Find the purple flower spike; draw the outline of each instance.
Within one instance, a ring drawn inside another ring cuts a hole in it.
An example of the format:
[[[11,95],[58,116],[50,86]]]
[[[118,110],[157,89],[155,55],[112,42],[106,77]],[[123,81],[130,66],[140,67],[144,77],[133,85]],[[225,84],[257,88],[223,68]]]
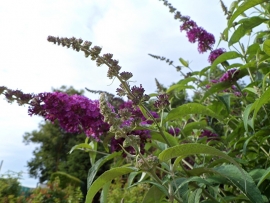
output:
[[[59,92],[52,93],[41,93],[36,96],[31,103],[28,111],[30,115],[40,115],[44,117],[44,118],[53,122],[57,119],[62,129],[68,132],[75,133],[79,133],[84,132],[88,137],[92,137],[98,140],[101,135],[109,130],[109,125],[103,121],[103,117],[100,112],[99,106],[99,102],[96,100],[93,101],[84,96],[80,95],[69,95],[65,93]]]
[[[213,34],[209,33],[204,29],[202,27],[198,27],[197,24],[188,17],[183,23],[180,27],[180,29],[181,33],[183,30],[186,31],[189,42],[193,43],[198,42],[198,49],[199,53],[202,53],[212,49],[213,46],[215,42],[215,38],[214,38]]]

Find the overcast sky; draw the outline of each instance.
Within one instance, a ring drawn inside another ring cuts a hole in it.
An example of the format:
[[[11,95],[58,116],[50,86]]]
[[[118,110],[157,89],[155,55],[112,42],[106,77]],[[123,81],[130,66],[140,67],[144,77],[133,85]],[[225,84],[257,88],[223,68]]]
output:
[[[169,85],[173,82],[177,82],[182,78],[175,68],[150,57],[148,53],[167,57],[174,61],[174,65],[180,65],[177,58],[181,57],[191,62],[191,69],[199,70],[209,65],[207,61],[208,53],[200,55],[197,51],[197,45],[189,43],[184,33],[179,32],[179,23],[164,5],[162,1],[154,0],[90,0],[86,1],[56,0],[16,0],[14,1],[0,1],[0,35],[1,39],[0,52],[0,86],[5,86],[12,89],[19,89],[27,93],[37,93],[51,91],[51,87],[58,88],[63,85],[72,86],[78,90],[87,87],[91,89],[102,90],[114,93],[119,84],[117,80],[113,82],[106,77],[107,66],[96,67],[95,62],[85,58],[83,53],[64,48],[47,42],[47,35],[63,37],[75,37],[90,41],[103,48],[102,53],[113,53],[123,70],[132,72],[134,85],[142,84],[147,93],[153,93],[156,89],[154,79],[157,78],[162,84]],[[22,144],[22,138],[23,134],[38,128],[38,124],[42,119],[36,116],[30,117],[27,113],[27,106],[19,107],[16,103],[8,104],[0,95],[0,161],[4,160],[0,175],[10,170],[17,172],[25,172],[21,181],[22,185],[35,188],[37,180],[29,178],[27,173],[26,162],[32,158],[32,152],[36,146]],[[203,1],[199,0],[171,0],[172,5],[184,15],[189,15],[198,25],[203,27],[209,32],[213,33],[218,41],[220,34],[226,26],[226,21],[218,1],[212,0]],[[93,99],[98,97],[95,95],[86,94]],[[227,5],[232,1],[226,0]]]

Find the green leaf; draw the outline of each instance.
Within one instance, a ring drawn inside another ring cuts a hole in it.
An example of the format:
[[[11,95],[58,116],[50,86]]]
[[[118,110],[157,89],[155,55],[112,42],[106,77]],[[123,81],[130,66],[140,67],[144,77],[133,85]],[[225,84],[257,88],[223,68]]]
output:
[[[217,172],[217,173],[226,178],[230,181],[241,190],[244,194],[246,196],[250,199],[251,202],[258,203],[262,203],[264,202],[261,194],[259,189],[256,186],[253,180],[249,174],[245,171],[242,169],[241,173],[236,166],[232,165],[222,165],[224,166],[220,166],[213,169],[211,169]],[[245,178],[242,177],[243,173],[242,175],[243,171],[244,173]]]
[[[233,1],[231,4],[229,9],[230,13],[233,13],[235,9],[238,5],[238,1]]]
[[[258,183],[262,177],[265,173],[266,170],[264,169],[255,169],[249,172],[250,177],[251,176],[255,183]]]
[[[88,190],[86,198],[86,202],[88,203],[92,202],[94,197],[99,190],[105,185],[109,182],[110,182],[115,178],[132,172],[136,171],[136,168],[126,167],[115,167],[117,168],[113,168],[105,172],[96,179],[93,183]]]
[[[171,184],[173,188],[174,192],[175,190],[175,195],[181,197],[183,201],[181,202],[188,202],[188,197],[189,191],[188,184],[187,182],[183,184],[182,183],[188,178],[176,178],[178,179],[174,179]],[[181,187],[178,186],[181,185]]]
[[[128,187],[131,186],[132,183],[135,177],[140,173],[142,172],[133,172],[131,173],[130,173],[127,181],[127,185]]]
[[[89,144],[94,151],[95,152],[91,152],[91,150],[89,153],[91,165],[93,165],[95,162],[96,157],[97,153],[96,150],[97,152],[97,142],[95,141],[91,141]]]
[[[243,70],[249,68],[254,67],[256,63],[256,61],[252,61],[247,63],[246,64],[241,66],[238,70]],[[240,75],[242,72],[243,71],[240,71]]]
[[[92,146],[88,145],[90,144],[85,143],[81,143],[81,144],[76,145],[73,147],[72,148],[69,153],[71,153],[75,150],[77,149],[84,150],[86,149],[93,150]]]
[[[222,54],[217,58],[215,60],[212,64],[211,67],[211,71],[214,70],[214,69],[218,64],[228,60],[233,59],[240,57],[242,56],[238,53],[234,51],[229,51],[227,52],[226,52]]]
[[[252,105],[253,104],[248,104],[250,105],[247,105],[244,111],[243,116],[243,120],[245,131],[248,132],[248,127],[249,115],[251,111]]]
[[[143,200],[142,203],[160,203],[161,201],[165,196],[165,195],[157,186],[153,185],[148,191],[145,195]]]
[[[189,67],[189,63],[182,58],[179,58],[179,60],[182,64],[183,66],[188,67]]]
[[[224,90],[231,87],[233,85],[229,82],[222,82],[215,84],[210,87],[204,94],[204,96],[201,101],[204,101],[208,96],[213,95],[213,94]]]
[[[263,50],[269,57],[270,55],[270,40],[268,39],[264,41],[263,46]]]
[[[205,74],[211,67],[212,66],[208,66],[204,68],[200,71],[199,77],[200,75],[200,77],[204,75],[205,75]]]
[[[250,18],[247,18],[243,19],[237,23],[241,23],[241,24],[234,32],[229,41],[229,46],[233,45],[234,43],[239,42],[239,41],[246,33],[250,32],[251,29],[257,26],[266,21],[268,20],[259,16],[254,16]]]
[[[95,163],[89,170],[88,174],[87,183],[87,188],[89,188],[93,181],[95,177],[95,176],[99,169],[103,164],[117,156],[119,156],[123,153],[121,152],[116,152],[114,153],[113,153],[109,155],[105,156],[101,158],[97,161]]]
[[[265,104],[269,102],[270,98],[270,88],[268,88],[261,96],[259,99],[254,102],[251,108],[251,112],[254,108],[253,120],[254,122],[254,118],[255,119],[260,108]]]
[[[101,193],[100,199],[100,203],[107,203],[108,202],[107,197],[110,191],[109,189],[110,189],[111,182],[106,183],[103,187],[103,189]]]
[[[165,121],[175,120],[176,119],[180,119],[185,116],[191,114],[200,114],[209,116],[222,120],[223,118],[221,115],[217,114],[216,113],[205,106],[198,103],[187,103],[189,104],[184,104],[170,111],[165,119]]]
[[[186,156],[198,154],[207,154],[215,156],[218,156],[223,158],[234,164],[238,167],[239,167],[239,170],[242,170],[239,165],[236,161],[226,154],[215,148],[207,145],[194,143],[190,143],[188,144],[184,144],[172,147],[169,148],[163,151],[159,154],[159,159],[162,161],[166,161],[179,156]]]
[[[230,94],[226,94],[224,95],[216,97],[224,104],[226,108],[228,113],[230,113]]]
[[[193,77],[187,77],[189,78],[182,79],[178,82],[176,83],[179,84],[186,84],[190,82],[197,81],[197,78]]]
[[[174,146],[178,145],[178,141],[177,138],[168,133],[164,131],[163,130],[164,135],[168,141],[170,145],[170,146]],[[165,141],[160,133],[156,131],[151,131],[151,139],[156,140],[163,143],[166,143],[166,141]]]
[[[270,166],[265,172],[261,178],[257,185],[259,187],[264,180],[269,178],[270,176]]]
[[[201,192],[202,194],[202,189],[200,188],[198,190],[197,188],[194,192],[193,190],[192,194],[189,196],[188,203],[199,203],[200,202]]]
[[[192,86],[191,86],[183,84],[178,84],[170,86],[170,88],[165,92],[168,93],[176,89],[178,91],[180,91],[184,89],[196,89]]]
[[[206,121],[204,120],[205,121],[194,122],[188,123],[184,128],[182,131],[185,136],[187,136],[191,134],[194,128],[195,129],[203,129],[207,126],[208,126]]]
[[[257,43],[255,43],[251,45],[247,48],[246,54],[251,55],[255,55],[258,51],[260,49],[260,45]]]
[[[268,0],[248,0],[244,2],[236,9],[236,10],[232,15],[229,20],[228,23],[228,27],[232,27],[232,25],[235,19],[240,15],[250,8],[254,7],[255,6],[264,2],[268,2]]]
[[[257,94],[257,90],[254,90],[256,89],[251,87],[247,87],[243,89],[243,91],[247,91],[252,93]]]

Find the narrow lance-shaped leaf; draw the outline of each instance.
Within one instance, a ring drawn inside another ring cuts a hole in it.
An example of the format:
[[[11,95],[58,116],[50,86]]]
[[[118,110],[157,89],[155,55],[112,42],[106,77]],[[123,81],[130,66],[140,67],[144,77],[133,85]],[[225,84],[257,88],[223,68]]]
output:
[[[96,153],[97,147],[98,145],[96,141],[92,141],[88,144],[93,148],[94,152],[89,152],[90,160],[92,166],[95,162],[96,157],[97,153],[97,151]]]
[[[265,172],[259,181],[257,185],[259,187],[264,180],[270,177],[270,166]]]
[[[163,133],[165,137],[169,143],[170,146],[174,146],[178,145],[178,143],[177,138],[176,138],[170,134],[164,131],[163,132]],[[165,141],[160,133],[156,131],[151,131],[151,138],[152,140],[156,140],[163,143],[166,143],[166,141]]]
[[[189,104],[184,104],[170,111],[165,119],[165,121],[168,121],[182,118],[183,117],[190,114],[200,114],[210,116],[222,120],[223,118],[221,115],[217,114],[216,113],[205,106],[197,103],[187,103]]]
[[[241,174],[237,167],[233,165],[222,165],[224,166],[220,166],[213,169],[212,170],[225,177],[241,190],[244,194],[246,196],[250,199],[251,202],[256,203],[262,203],[264,202],[260,191],[256,186],[253,180],[249,174],[245,171],[242,168]],[[244,178],[242,175],[243,171],[244,173]]]
[[[233,85],[229,82],[221,82],[216,84],[215,84],[210,87],[204,94],[204,96],[201,101],[203,101],[208,97],[211,95],[214,95],[212,94],[217,93],[231,87]]]
[[[71,153],[75,150],[77,149],[84,150],[84,149],[93,150],[93,147],[86,143],[83,143],[73,146],[69,153]]]
[[[263,105],[269,102],[270,98],[270,88],[268,88],[262,95],[259,99],[254,102],[251,108],[251,112],[254,108],[253,120],[253,122],[256,117],[258,112]]]
[[[183,66],[188,67],[189,66],[188,62],[183,59],[184,58],[179,58],[179,60],[182,64]]]
[[[181,90],[190,89],[196,89],[192,86],[183,84],[178,84],[174,85],[170,86],[170,87],[166,92],[168,93],[174,90],[181,91]]]
[[[228,51],[230,52],[226,52],[222,54],[217,58],[215,60],[212,64],[211,67],[211,71],[213,71],[216,66],[221,63],[227,60],[234,59],[242,56],[238,53],[234,51]]]
[[[172,147],[169,148],[163,151],[159,154],[159,159],[162,161],[167,161],[173,158],[180,156],[186,156],[198,154],[208,154],[214,156],[218,156],[223,158],[234,164],[239,170],[244,178],[245,178],[245,175],[242,168],[240,166],[235,160],[226,154],[215,148],[207,145],[194,143],[190,143],[188,144],[184,144]]]
[[[233,45],[235,43],[239,42],[240,39],[248,32],[255,27],[268,20],[259,16],[252,16],[254,17],[244,19],[238,22],[242,24],[234,31],[234,32],[229,41],[229,46]]]
[[[232,15],[229,20],[228,23],[228,27],[231,27],[233,23],[236,18],[247,10],[255,6],[264,2],[268,2],[268,0],[246,0],[248,1],[244,1],[236,10]]]
[[[88,174],[87,183],[87,188],[89,188],[93,181],[95,177],[95,176],[99,169],[103,164],[117,156],[120,156],[122,152],[117,152],[113,153],[109,155],[105,156],[101,158],[97,161],[95,163],[89,170]]]
[[[206,121],[201,121],[197,122],[192,122],[187,124],[182,131],[185,136],[191,135],[190,134],[193,130],[194,129],[203,129],[207,126],[208,126]]]
[[[113,168],[105,172],[96,179],[93,183],[88,190],[86,198],[86,203],[92,203],[92,201],[97,192],[105,185],[109,182],[110,182],[115,178],[132,172],[136,171],[136,168],[126,167],[115,167],[117,168]]]
[[[187,156],[197,154],[209,154],[215,156],[219,156],[229,161],[239,167],[238,163],[232,158],[226,154],[215,148],[207,145],[194,143],[190,143],[188,144],[184,144],[172,147],[169,148],[163,151],[159,154],[159,159],[162,161],[166,161],[173,158],[180,156]]]

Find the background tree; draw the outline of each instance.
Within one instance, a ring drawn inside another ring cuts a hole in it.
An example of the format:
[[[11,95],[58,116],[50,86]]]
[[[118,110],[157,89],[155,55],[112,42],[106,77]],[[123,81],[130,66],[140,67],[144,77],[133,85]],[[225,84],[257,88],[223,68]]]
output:
[[[90,163],[88,154],[79,151],[75,151],[71,154],[68,153],[73,146],[79,143],[84,142],[85,138],[85,134],[77,134],[67,133],[61,129],[57,121],[53,123],[44,121],[39,124],[39,129],[31,132],[26,132],[23,137],[23,141],[25,144],[34,143],[40,145],[33,152],[34,158],[27,162],[27,166],[31,177],[38,178],[40,183],[50,179],[51,174],[57,171],[63,171],[82,180],[86,180],[88,171],[90,167]],[[53,89],[53,91],[58,91],[65,92],[69,94],[83,94],[83,90],[78,91],[71,87],[68,88],[63,86],[59,89]]]

